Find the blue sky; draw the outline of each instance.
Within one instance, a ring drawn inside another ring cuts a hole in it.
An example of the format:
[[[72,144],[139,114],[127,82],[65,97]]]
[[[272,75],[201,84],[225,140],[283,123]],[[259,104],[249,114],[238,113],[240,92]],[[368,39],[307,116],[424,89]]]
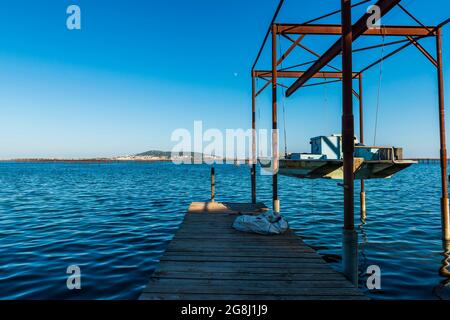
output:
[[[110,156],[136,153],[151,149],[171,149],[174,143],[170,141],[171,132],[178,128],[192,129],[194,120],[203,120],[205,128],[248,128],[250,124],[250,69],[278,0],[169,0],[165,1],[119,0],[75,0],[9,1],[0,2],[0,102],[2,113],[0,119],[0,158],[35,157],[77,157]],[[439,156],[436,70],[413,46],[384,62],[378,125],[377,144],[404,146],[406,155],[416,157]],[[309,151],[309,137],[340,132],[340,83],[300,89],[292,98],[280,100],[280,119],[282,119],[282,100],[286,109],[287,142],[289,151]],[[287,0],[278,22],[301,22],[339,8],[339,0],[305,1]],[[437,24],[450,16],[450,6],[446,0],[430,1],[408,0],[403,4],[426,24]],[[365,73],[366,141],[373,143],[379,67]],[[66,27],[66,8],[71,4],[78,4],[82,11],[82,31],[69,31]],[[268,90],[258,98],[258,119],[261,127],[270,127],[270,94]],[[450,102],[450,40],[447,26],[444,30],[444,63],[445,89]],[[354,53],[354,71],[380,57],[380,49],[365,53]],[[303,42],[318,52],[323,52],[336,38],[309,37]],[[382,20],[382,24],[415,24],[403,13],[397,8]],[[314,57],[301,50],[294,51],[284,66],[310,60]],[[367,37],[355,42],[354,48],[381,40]],[[259,68],[268,68],[269,50],[265,52]],[[432,39],[422,42],[434,55],[435,47]],[[363,13],[365,6],[354,10],[354,21]],[[338,15],[322,22],[339,23]],[[339,67],[340,62],[337,58],[333,63]],[[282,48],[287,48],[288,43],[282,42]]]

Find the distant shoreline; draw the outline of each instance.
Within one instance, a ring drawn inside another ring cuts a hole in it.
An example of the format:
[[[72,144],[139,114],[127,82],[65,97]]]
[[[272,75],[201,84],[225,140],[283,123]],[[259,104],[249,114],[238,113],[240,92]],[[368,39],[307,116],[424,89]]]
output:
[[[4,162],[27,163],[112,163],[135,162],[170,162],[170,159],[152,159],[154,160],[146,159],[147,160],[137,159],[122,160],[114,159],[10,159],[6,160],[0,160],[0,162]]]

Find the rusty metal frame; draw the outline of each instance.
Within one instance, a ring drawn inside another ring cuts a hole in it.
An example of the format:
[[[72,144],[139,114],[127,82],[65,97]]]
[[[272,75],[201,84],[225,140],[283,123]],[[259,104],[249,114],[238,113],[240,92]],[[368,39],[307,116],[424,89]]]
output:
[[[272,128],[277,129],[277,87],[286,85],[278,83],[278,78],[296,78],[295,82],[286,90],[286,97],[290,96],[300,88],[310,86],[342,81],[343,104],[342,125],[344,176],[344,246],[343,258],[344,272],[348,277],[352,277],[351,270],[355,268],[355,261],[351,259],[349,253],[355,247],[345,245],[351,237],[355,241],[354,218],[354,177],[353,173],[354,153],[354,134],[353,95],[359,100],[359,119],[360,141],[364,143],[362,73],[411,45],[415,46],[430,62],[437,69],[440,152],[441,178],[441,214],[442,238],[447,248],[450,241],[450,226],[448,188],[445,119],[442,55],[442,27],[449,23],[448,19],[436,26],[426,26],[400,4],[400,0],[379,0],[375,3],[380,7],[382,16],[397,6],[416,22],[420,26],[386,26],[370,29],[366,23],[370,15],[365,13],[355,24],[351,24],[351,8],[368,1],[362,1],[351,6],[351,0],[341,0],[341,9],[311,20],[302,24],[284,24],[275,22],[284,0],[281,0],[277,9],[263,43],[252,68],[252,82],[253,86],[252,101],[252,127],[255,133],[256,125],[255,115],[256,107],[256,97],[267,87],[272,83]],[[357,72],[352,71],[352,53],[396,44],[402,44],[383,57],[371,63]],[[323,54],[319,54],[300,43],[306,35],[338,35],[342,36]],[[278,70],[277,68],[286,57],[293,51],[295,47],[299,47],[315,55],[318,59]],[[374,45],[362,48],[353,49],[352,44],[359,36],[397,36],[406,38],[378,45]],[[257,64],[270,33],[272,33],[272,70],[254,70]],[[252,200],[256,203],[256,145],[254,132],[253,147],[252,186]],[[436,58],[424,48],[418,41],[427,37],[436,37]],[[342,25],[320,24],[310,24],[315,21],[340,12]],[[276,49],[277,41],[277,34],[291,41],[289,48],[277,59]],[[275,211],[279,210],[277,176],[276,172],[273,177],[273,198]],[[361,186],[361,221],[365,220],[365,188],[363,180]],[[329,64],[335,58],[342,53],[342,71]],[[277,160],[278,137],[274,135],[272,147],[273,161]],[[266,83],[261,90],[256,93],[255,82],[257,78],[265,79]],[[306,84],[310,78],[320,78],[333,79],[320,83]],[[359,81],[359,88],[357,93],[353,88],[353,81],[356,77]],[[291,70],[306,65],[310,65],[308,69],[303,71]],[[335,70],[330,72],[322,69],[326,66]],[[295,41],[289,35],[300,35]]]

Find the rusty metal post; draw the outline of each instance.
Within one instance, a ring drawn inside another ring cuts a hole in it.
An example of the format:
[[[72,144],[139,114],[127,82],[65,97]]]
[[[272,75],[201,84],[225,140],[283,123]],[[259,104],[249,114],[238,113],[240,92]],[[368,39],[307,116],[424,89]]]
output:
[[[343,241],[343,268],[345,276],[355,285],[358,283],[357,236],[354,226],[354,174],[353,170],[354,158],[354,124],[353,107],[352,66],[352,43],[351,4],[351,0],[341,0],[342,38],[342,59],[343,79],[342,94],[343,98],[342,131],[343,164],[344,176],[344,218]]]
[[[442,32],[440,27],[437,31],[436,41],[438,80],[439,106],[439,118],[440,140],[440,155],[442,192],[441,203],[442,234],[444,242],[450,240],[449,217],[448,183],[447,178],[447,159],[446,142],[445,119],[444,92],[443,74],[442,53]]]
[[[277,28],[274,23],[272,26],[272,156],[273,178],[273,212],[280,212],[280,206],[278,196],[278,137],[277,114],[277,38]]]
[[[215,202],[215,168],[213,167],[211,167],[211,202]]]
[[[364,137],[363,104],[363,94],[362,77],[362,73],[360,73],[359,76],[359,91],[358,89],[359,97],[359,121],[360,137],[360,141],[363,145],[364,143]],[[366,214],[365,183],[364,179],[361,179],[360,202],[360,219],[362,223],[365,223],[366,218]]]
[[[251,175],[251,191],[252,203],[255,204],[256,202],[256,93],[255,74],[252,70],[252,152]]]

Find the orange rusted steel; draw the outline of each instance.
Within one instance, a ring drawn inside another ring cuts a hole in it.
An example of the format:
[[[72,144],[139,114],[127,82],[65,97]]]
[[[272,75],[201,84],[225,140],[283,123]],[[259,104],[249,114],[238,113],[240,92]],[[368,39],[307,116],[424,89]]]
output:
[[[411,36],[407,36],[407,39],[411,41],[418,50],[430,61],[433,65],[437,67],[437,62],[431,54],[418,42],[412,37]]]
[[[278,131],[277,118],[277,54],[277,40],[276,27],[274,24],[272,27],[272,131],[272,165],[274,170],[273,175],[273,207],[274,211],[277,211],[278,203],[278,143],[278,136],[277,129]]]
[[[286,96],[288,97],[291,95],[307,81],[311,78],[311,76],[319,71],[333,59],[342,51],[342,38],[341,38],[327,50],[325,54],[320,57],[305,73],[303,76],[296,80],[292,86],[286,91]],[[370,17],[370,14],[366,13],[351,28],[352,37],[351,41],[355,40],[361,35],[368,30],[367,22]],[[380,13],[381,17],[393,8],[401,0],[378,0],[376,4],[380,9]],[[342,25],[341,32],[344,32]],[[369,29],[373,31],[377,29]]]
[[[252,203],[256,203],[256,91],[255,74],[256,73],[252,72],[252,153],[251,176],[251,193]]]
[[[440,154],[442,193],[441,199],[442,231],[444,241],[449,241],[450,239],[449,205],[448,192],[447,169],[447,160],[446,139],[445,122],[444,85],[442,55],[442,35],[440,27],[437,32],[436,42],[438,86],[439,100],[439,120],[440,142]]]
[[[277,73],[278,78],[297,78],[303,75],[305,71],[282,71],[278,70]],[[326,72],[319,72],[314,75],[313,78],[342,78],[342,72],[338,72],[328,71]],[[254,73],[255,73],[255,77],[265,77],[270,78],[272,75],[272,71],[266,70],[255,70]],[[359,77],[359,72],[353,72],[353,77],[355,78]]]
[[[255,97],[259,96],[272,82],[271,80],[268,80],[263,86],[255,95]]]
[[[284,1],[285,0],[280,0],[274,15],[267,31],[265,37],[261,46],[259,50],[256,58],[252,67],[252,70],[254,70],[258,62],[266,43],[270,33],[272,32],[272,28],[279,13],[283,5]]]
[[[342,88],[342,97],[343,101],[342,110],[342,143],[343,159],[344,181],[344,230],[354,230],[354,175],[353,171],[354,157],[354,129],[352,81],[353,81],[352,68],[352,34],[351,15],[350,0],[342,0],[342,42],[341,46],[342,50],[343,83]]]
[[[306,35],[300,35],[298,39],[294,41],[293,42],[289,48],[286,51],[280,58],[277,63],[277,66],[280,65],[295,48]]]
[[[309,25],[299,24],[277,24],[277,33],[284,35],[293,34],[316,35],[340,35],[342,31],[340,25],[332,24],[313,24]],[[361,35],[368,36],[421,36],[429,34],[429,30],[433,30],[434,26],[381,26],[380,28],[368,29],[363,31]]]

